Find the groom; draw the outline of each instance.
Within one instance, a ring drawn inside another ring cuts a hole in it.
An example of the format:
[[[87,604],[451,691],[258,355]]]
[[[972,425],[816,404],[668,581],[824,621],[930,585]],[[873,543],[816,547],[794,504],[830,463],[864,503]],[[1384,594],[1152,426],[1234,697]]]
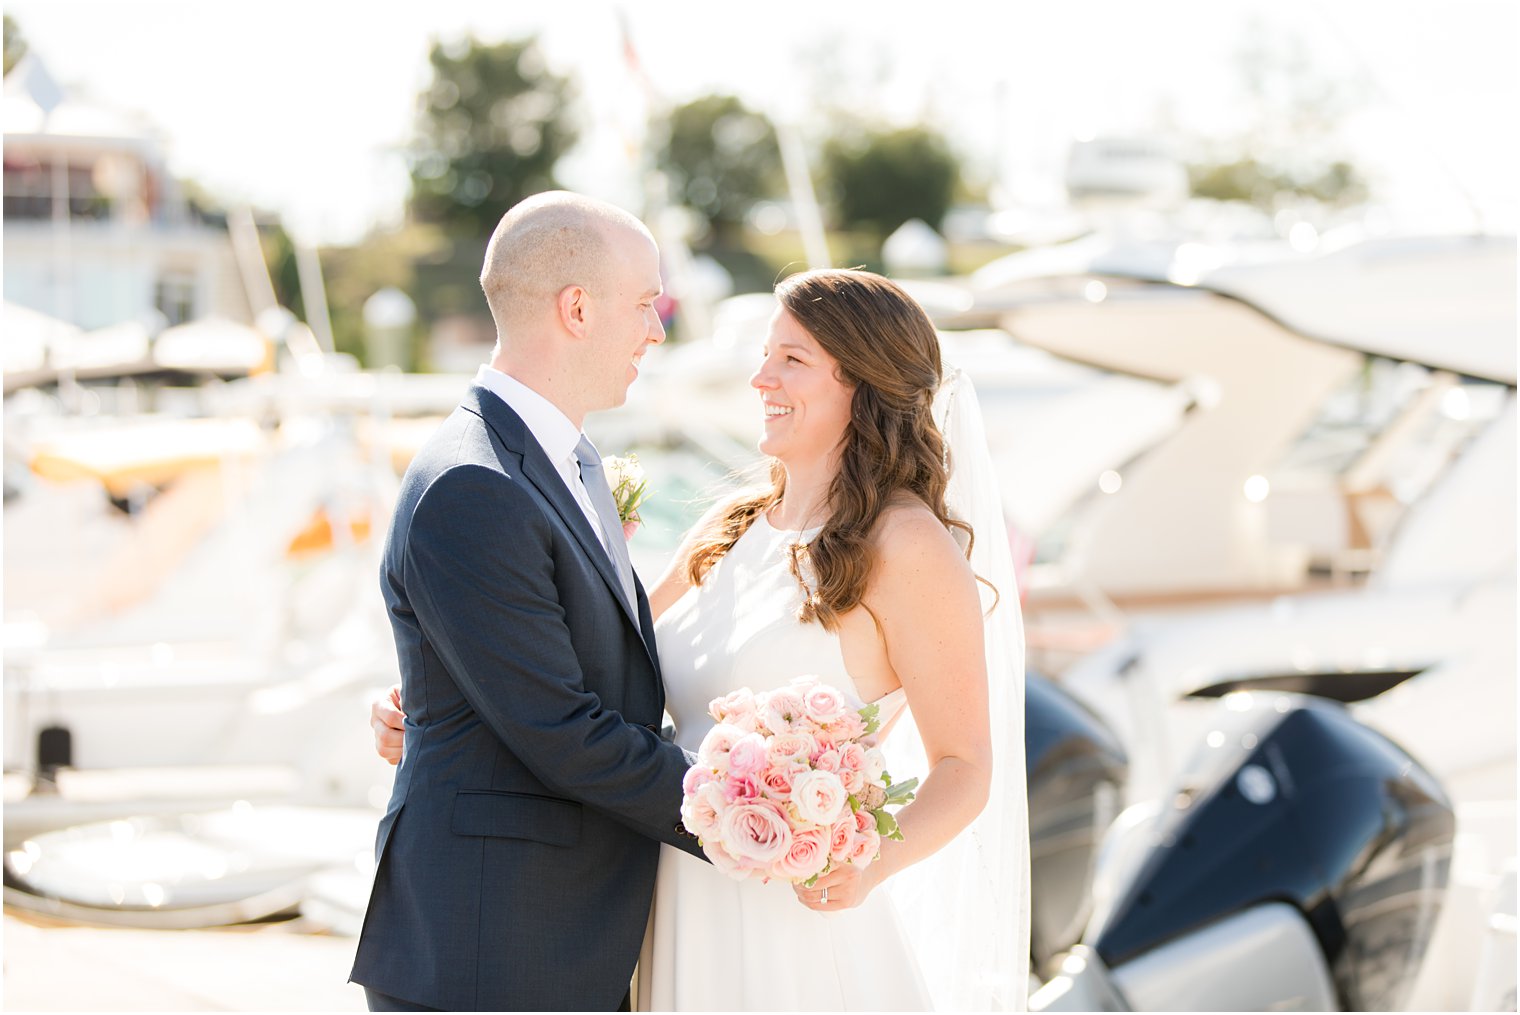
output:
[[[661,289],[656,245],[642,223],[616,207],[562,191],[523,200],[504,216],[488,244],[481,282],[499,334],[495,353],[460,406],[418,453],[402,481],[380,576],[399,654],[406,741],[391,800],[378,829],[376,878],[350,979],[364,985],[371,1010],[612,1010],[624,1004],[648,915],[661,840],[702,856],[678,819],[687,755],[658,736],[664,701],[647,599],[632,570],[597,454],[580,431],[586,412],[622,405],[642,354],[665,337],[653,304]]]

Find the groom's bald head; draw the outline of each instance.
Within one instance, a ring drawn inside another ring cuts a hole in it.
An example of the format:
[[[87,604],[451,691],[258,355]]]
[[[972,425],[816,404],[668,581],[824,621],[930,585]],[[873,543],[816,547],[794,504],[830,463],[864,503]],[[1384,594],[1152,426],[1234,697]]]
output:
[[[577,285],[595,294],[604,289],[614,241],[619,231],[631,231],[650,237],[647,228],[633,215],[608,203],[566,191],[551,191],[529,197],[511,208],[500,220],[487,247],[480,282],[500,334],[503,338],[516,328],[538,320],[552,310],[556,296],[567,286]]]

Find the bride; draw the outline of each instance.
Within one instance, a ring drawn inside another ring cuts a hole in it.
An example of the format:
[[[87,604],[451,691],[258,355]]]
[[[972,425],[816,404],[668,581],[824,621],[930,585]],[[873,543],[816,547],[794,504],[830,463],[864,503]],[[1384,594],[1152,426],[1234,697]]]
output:
[[[722,503],[695,527],[650,595],[670,711],[680,745],[695,752],[711,724],[707,703],[740,687],[769,691],[807,673],[878,704],[893,775],[922,777],[917,799],[898,814],[903,840],[883,842],[879,860],[864,868],[845,865],[808,887],[735,880],[678,850],[662,848],[653,913],[640,965],[639,1005],[642,1010],[828,1010],[1022,1007],[1025,984],[1019,949],[1025,845],[1009,831],[1022,825],[1022,698],[1009,700],[1018,673],[988,670],[981,588],[994,608],[987,625],[1016,623],[1017,594],[1005,567],[1001,586],[969,564],[961,542],[1007,542],[998,511],[976,531],[947,507],[946,447],[932,410],[942,374],[938,337],[921,308],[894,283],[867,272],[832,270],[793,275],[781,283],[761,366],[752,379],[767,417],[759,449],[770,458],[770,482]],[[950,389],[941,407],[965,419],[973,396]],[[940,857],[990,803],[983,826]],[[995,761],[1018,764],[1020,777],[994,779]],[[889,891],[901,877],[915,893]]]
[[[760,450],[770,458],[769,483],[724,501],[693,528],[649,596],[677,743],[694,753],[711,725],[708,702],[744,686],[762,692],[811,674],[880,707],[881,742],[895,778],[920,777],[917,798],[897,814],[902,841],[883,841],[879,859],[865,868],[845,865],[806,888],[780,882],[736,881],[688,854],[662,846],[654,903],[637,975],[640,1010],[1019,1010],[1026,1000],[1028,944],[1028,843],[1023,761],[1023,646],[1006,537],[975,395],[957,371],[943,378],[938,337],[921,308],[893,282],[864,271],[820,269],[781,281],[762,363],[751,379],[766,416]],[[392,721],[377,701],[375,722]]]

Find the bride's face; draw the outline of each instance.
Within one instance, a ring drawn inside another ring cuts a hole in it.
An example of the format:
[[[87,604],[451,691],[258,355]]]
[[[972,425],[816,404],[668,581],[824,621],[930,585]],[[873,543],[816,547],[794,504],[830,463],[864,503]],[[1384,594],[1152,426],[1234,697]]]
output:
[[[851,415],[853,387],[840,380],[838,362],[784,309],[779,307],[772,319],[763,352],[764,360],[749,382],[759,392],[765,417],[764,434],[758,446],[760,451],[788,463],[802,463],[827,457],[841,442]]]

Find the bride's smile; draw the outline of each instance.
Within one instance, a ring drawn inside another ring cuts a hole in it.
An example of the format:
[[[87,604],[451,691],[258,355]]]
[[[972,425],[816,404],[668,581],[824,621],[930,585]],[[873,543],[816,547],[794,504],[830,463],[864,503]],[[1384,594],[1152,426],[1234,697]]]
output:
[[[853,387],[840,379],[839,363],[787,312],[779,308],[772,319],[761,365],[749,382],[760,394],[764,418],[764,433],[758,449],[791,465],[824,459],[840,444],[851,415]]]

